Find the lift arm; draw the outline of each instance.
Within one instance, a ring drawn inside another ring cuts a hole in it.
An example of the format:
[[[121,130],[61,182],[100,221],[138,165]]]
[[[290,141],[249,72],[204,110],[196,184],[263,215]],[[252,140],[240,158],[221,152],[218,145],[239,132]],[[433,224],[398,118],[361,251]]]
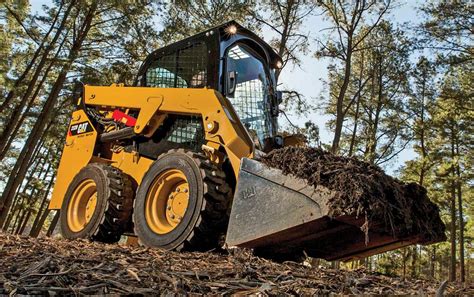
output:
[[[208,89],[163,88],[108,86],[89,86],[85,85],[83,99],[86,106],[102,106],[106,109],[121,108],[136,110],[139,112],[134,128],[135,135],[148,135],[157,125],[161,115],[171,114],[198,115],[202,117],[205,135],[206,145],[212,150],[218,151],[223,146],[231,164],[237,180],[240,167],[240,162],[243,157],[252,158],[254,150],[254,145],[252,140],[236,113],[230,102],[218,92]],[[50,209],[56,209],[60,207],[68,186],[76,174],[91,161],[96,141],[98,136],[84,110],[77,110],[73,114],[65,144],[50,205]],[[79,135],[75,135],[70,131],[84,128],[83,123],[89,123],[90,128]]]

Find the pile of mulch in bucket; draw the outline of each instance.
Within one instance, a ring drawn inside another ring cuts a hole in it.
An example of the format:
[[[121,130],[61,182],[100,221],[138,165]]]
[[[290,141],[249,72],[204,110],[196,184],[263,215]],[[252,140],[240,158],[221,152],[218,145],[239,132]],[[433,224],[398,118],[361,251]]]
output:
[[[152,249],[94,243],[83,240],[70,241],[61,239],[20,237],[0,233],[0,295],[33,294],[49,295],[112,294],[214,294],[308,295],[321,294],[433,294],[440,291],[451,294],[474,295],[474,287],[461,287],[451,283],[442,285],[437,281],[401,279],[368,272],[362,269],[352,271],[317,268],[291,262],[280,264],[254,257],[250,252],[238,249],[228,254],[206,253],[181,253]]]
[[[439,209],[427,196],[426,189],[415,183],[404,183],[388,175],[379,167],[352,157],[345,157],[336,155],[318,148],[296,147],[288,147],[275,150],[260,159],[268,166],[282,170],[285,175],[291,175],[306,180],[308,184],[315,187],[319,185],[337,192],[327,203],[331,217],[348,215],[366,220],[362,228],[367,237],[370,228],[380,228],[387,233],[399,238],[416,235],[420,237],[420,243],[430,243],[446,240],[445,233],[445,227],[439,215]]]

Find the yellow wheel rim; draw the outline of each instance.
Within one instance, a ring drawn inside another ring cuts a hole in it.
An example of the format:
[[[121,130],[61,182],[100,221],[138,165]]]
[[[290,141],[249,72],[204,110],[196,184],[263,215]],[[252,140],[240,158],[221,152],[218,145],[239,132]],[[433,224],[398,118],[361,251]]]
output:
[[[157,176],[151,185],[147,194],[145,204],[145,217],[148,225],[152,231],[158,234],[165,234],[170,232],[178,226],[183,218],[187,209],[189,201],[189,184],[183,172],[176,169],[169,169]]]
[[[97,190],[95,182],[91,179],[86,179],[80,183],[74,191],[70,200],[69,205],[67,211],[67,222],[70,230],[74,232],[78,232],[84,229],[91,219],[94,213],[95,209],[97,205]]]

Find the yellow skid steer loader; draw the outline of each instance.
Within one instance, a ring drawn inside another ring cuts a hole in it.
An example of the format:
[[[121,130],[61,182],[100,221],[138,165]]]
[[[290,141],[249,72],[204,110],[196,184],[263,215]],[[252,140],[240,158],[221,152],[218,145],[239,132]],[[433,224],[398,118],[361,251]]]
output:
[[[304,251],[307,255],[331,260],[346,259],[377,253],[417,242],[417,237],[399,238],[381,234],[371,234],[371,241],[366,244],[364,234],[360,229],[362,222],[352,217],[329,218],[325,202],[333,193],[325,187],[311,188],[302,180],[282,174],[280,170],[268,168],[256,159],[257,155],[285,145],[277,133],[278,106],[281,102],[281,93],[276,91],[274,72],[282,65],[281,58],[261,39],[235,22],[229,22],[155,51],[144,61],[133,87],[120,85],[83,87],[70,123],[49,208],[60,210],[60,230],[65,239],[85,238],[105,242],[117,242],[122,235],[137,236],[142,245],[167,249],[207,251],[224,244],[255,249],[277,258],[299,255]]]

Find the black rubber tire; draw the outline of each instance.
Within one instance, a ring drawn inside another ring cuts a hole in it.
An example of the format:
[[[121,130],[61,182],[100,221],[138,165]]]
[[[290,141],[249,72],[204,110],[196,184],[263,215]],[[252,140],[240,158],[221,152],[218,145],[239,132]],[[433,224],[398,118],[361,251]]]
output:
[[[182,149],[169,151],[158,158],[150,167],[139,186],[134,204],[133,218],[135,233],[138,237],[140,244],[150,247],[182,251],[207,251],[218,248],[228,224],[228,209],[231,203],[232,191],[225,181],[225,174],[212,163],[203,155]],[[182,221],[175,229],[165,234],[157,234],[149,227],[145,217],[146,196],[149,188],[159,174],[168,169],[179,169],[184,173],[189,185],[189,204]]]
[[[131,178],[118,169],[109,165],[96,163],[91,163],[85,167],[76,175],[67,189],[60,213],[60,227],[62,236],[68,239],[87,238],[94,241],[98,241],[106,243],[113,243],[119,241],[126,228],[132,213],[134,192],[132,188]],[[75,189],[80,183],[86,179],[90,179],[94,180],[97,190],[97,204],[94,212],[88,224],[80,232],[73,232],[68,225],[67,220],[67,210],[73,193]]]

